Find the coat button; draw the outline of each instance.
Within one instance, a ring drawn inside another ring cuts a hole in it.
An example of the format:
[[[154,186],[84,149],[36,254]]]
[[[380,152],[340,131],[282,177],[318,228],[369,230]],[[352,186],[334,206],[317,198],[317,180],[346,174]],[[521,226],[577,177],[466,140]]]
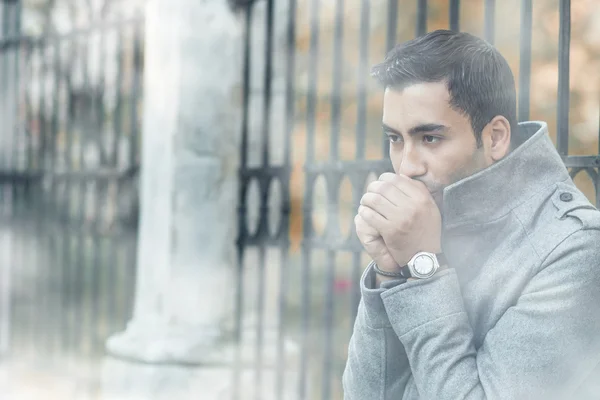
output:
[[[562,192],[560,196],[560,200],[564,202],[569,202],[573,200],[573,196],[571,193],[567,192]]]

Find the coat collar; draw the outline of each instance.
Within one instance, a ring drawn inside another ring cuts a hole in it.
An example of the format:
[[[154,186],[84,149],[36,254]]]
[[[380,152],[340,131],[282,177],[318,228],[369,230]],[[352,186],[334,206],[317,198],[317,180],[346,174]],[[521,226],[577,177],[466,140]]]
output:
[[[469,225],[479,225],[499,219],[524,202],[534,194],[551,185],[569,178],[568,172],[562,160],[548,134],[547,124],[543,122],[524,122],[519,124],[519,128],[525,130],[526,136],[530,136],[527,140],[502,160],[480,171],[449,186],[444,189],[443,202],[444,217],[443,223],[446,230]]]

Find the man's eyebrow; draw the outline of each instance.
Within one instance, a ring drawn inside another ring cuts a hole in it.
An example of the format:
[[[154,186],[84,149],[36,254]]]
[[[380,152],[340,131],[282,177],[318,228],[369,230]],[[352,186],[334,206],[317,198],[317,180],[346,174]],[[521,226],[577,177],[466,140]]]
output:
[[[412,136],[419,134],[440,131],[444,131],[448,128],[444,125],[432,123],[424,124],[418,125],[412,128],[407,133]],[[387,133],[387,132],[398,135],[401,135],[401,132],[389,126],[382,122],[383,131]]]

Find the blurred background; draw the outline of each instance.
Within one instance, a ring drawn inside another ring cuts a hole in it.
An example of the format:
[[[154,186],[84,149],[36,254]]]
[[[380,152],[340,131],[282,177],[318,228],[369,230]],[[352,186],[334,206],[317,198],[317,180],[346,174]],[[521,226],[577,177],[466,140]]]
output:
[[[600,201],[600,1],[596,0],[276,0],[214,0],[197,3],[186,0],[3,0],[0,29],[0,397],[8,399],[188,399],[342,399],[341,378],[359,297],[358,280],[368,261],[353,233],[352,219],[366,185],[389,167],[381,128],[382,90],[368,73],[393,45],[434,29],[458,29],[486,38],[508,59],[518,84],[519,120],[544,120],[575,181],[593,203]],[[109,345],[123,331],[130,340]],[[216,273],[220,260],[229,277]]]

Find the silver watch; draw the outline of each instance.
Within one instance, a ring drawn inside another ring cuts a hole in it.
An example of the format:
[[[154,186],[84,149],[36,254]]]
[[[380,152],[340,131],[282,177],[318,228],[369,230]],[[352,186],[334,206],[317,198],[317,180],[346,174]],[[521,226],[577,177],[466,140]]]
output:
[[[426,279],[432,277],[440,268],[441,262],[443,258],[443,253],[436,254],[427,252],[420,252],[415,254],[407,264],[401,268],[401,273],[403,277],[407,278]]]

